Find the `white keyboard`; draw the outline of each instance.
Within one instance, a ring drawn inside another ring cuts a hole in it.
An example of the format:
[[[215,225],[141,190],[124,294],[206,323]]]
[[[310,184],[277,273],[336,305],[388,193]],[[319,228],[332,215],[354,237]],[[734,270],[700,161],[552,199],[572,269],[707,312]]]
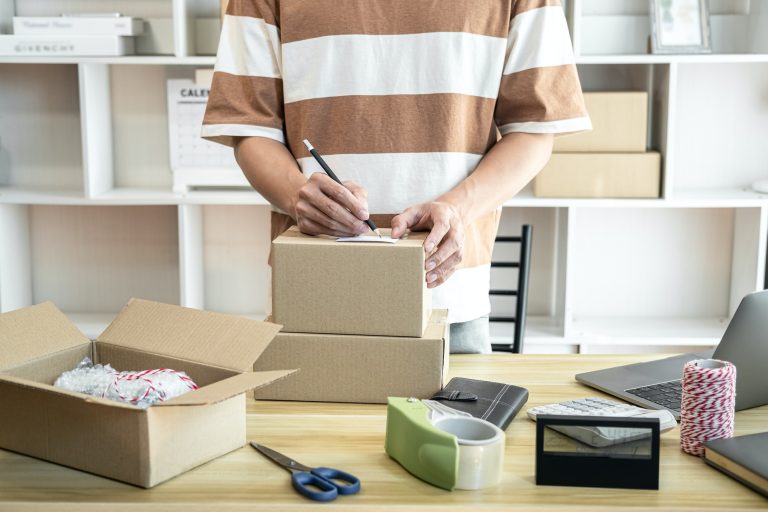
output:
[[[666,410],[650,410],[611,400],[596,397],[592,397],[531,408],[527,410],[528,417],[535,421],[537,416],[541,414],[558,415],[646,418],[658,418],[660,423],[660,431],[664,432],[674,428],[677,424],[673,414]],[[560,426],[552,428],[566,435],[594,447],[606,447],[628,442],[646,437],[648,433],[642,430],[610,427],[573,427]]]

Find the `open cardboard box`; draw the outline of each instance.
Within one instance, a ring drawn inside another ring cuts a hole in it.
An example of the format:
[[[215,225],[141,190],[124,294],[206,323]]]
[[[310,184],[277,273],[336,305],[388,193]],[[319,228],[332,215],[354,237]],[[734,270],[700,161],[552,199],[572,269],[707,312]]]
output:
[[[283,332],[412,337],[421,337],[427,327],[431,310],[431,291],[426,287],[424,242],[427,232],[412,232],[394,244],[373,242],[339,242],[333,237],[304,235],[295,225],[272,241],[272,317],[276,323],[283,325]],[[382,229],[382,234],[389,235],[390,230]]]
[[[422,338],[382,336],[340,335],[280,332],[255,364],[255,370],[271,370],[288,367],[300,369],[296,375],[255,392],[255,399],[335,402],[386,403],[388,396],[410,396],[428,399],[443,387],[448,368],[448,357],[450,344],[446,310],[433,310],[429,323]]]
[[[92,343],[50,302],[0,315],[0,447],[143,487],[151,487],[219,456],[241,447],[246,443],[245,392],[268,384],[290,374],[295,370],[251,372],[253,365],[280,329],[279,325],[141,300],[132,299],[104,332]],[[108,363],[118,370],[169,368],[186,372],[201,388],[145,409],[133,405],[57,388],[51,385],[62,372],[72,369],[87,355],[97,362]]]

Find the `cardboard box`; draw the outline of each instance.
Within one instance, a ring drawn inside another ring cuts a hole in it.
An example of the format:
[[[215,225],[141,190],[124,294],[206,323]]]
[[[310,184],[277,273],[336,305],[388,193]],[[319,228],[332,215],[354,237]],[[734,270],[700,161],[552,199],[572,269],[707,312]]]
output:
[[[388,396],[428,398],[443,387],[448,368],[449,343],[449,326],[447,322],[447,310],[434,310],[423,338],[310,334],[280,332],[254,366],[254,370],[267,371],[289,366],[301,370],[290,378],[256,391],[254,396],[258,399],[336,402],[385,403]]]
[[[252,366],[280,328],[272,324],[140,300],[132,300],[94,343],[89,340],[50,302],[0,315],[0,447],[143,487],[153,486],[244,445],[246,441],[245,392],[268,384],[293,372],[283,370],[253,373]],[[117,370],[138,370],[164,367],[186,372],[201,388],[142,410],[130,404],[56,388],[52,384],[62,372],[72,369],[87,355],[97,362],[109,363]]]
[[[554,144],[554,152],[644,152],[647,148],[647,123],[648,117],[647,108],[648,96],[647,92],[592,92],[584,94],[585,104],[593,126],[591,131],[556,138]]]
[[[536,177],[533,185],[534,195],[538,197],[597,198],[658,198],[660,190],[660,154],[655,152],[643,153],[563,153],[553,154],[547,165]]]
[[[220,0],[220,17],[223,22],[223,20],[225,15],[229,0]]]
[[[421,337],[427,325],[431,306],[431,294],[425,283],[425,257],[423,246],[426,233],[413,233],[394,244],[384,243],[337,242],[334,238],[322,236],[315,237],[302,234],[295,225],[272,242],[272,317],[276,323],[283,324],[283,332]]]

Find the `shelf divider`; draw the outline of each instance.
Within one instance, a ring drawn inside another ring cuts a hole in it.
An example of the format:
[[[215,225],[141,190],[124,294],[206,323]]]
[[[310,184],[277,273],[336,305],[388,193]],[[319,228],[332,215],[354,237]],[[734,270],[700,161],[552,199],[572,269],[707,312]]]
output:
[[[203,205],[178,205],[179,223],[179,251],[180,285],[180,305],[193,308],[204,309],[205,305],[204,278],[203,229],[203,217],[202,213]]]
[[[25,205],[0,204],[0,312],[6,312],[32,305],[31,259],[29,219],[29,207]]]
[[[111,94],[110,87],[110,70],[108,64],[82,63],[78,64],[80,108],[85,196],[91,198],[112,189],[114,185],[114,173]]]
[[[677,106],[678,68],[677,63],[669,63],[667,80],[658,84],[661,89],[660,94],[664,94],[664,102],[666,106],[662,114],[663,118],[658,126],[661,153],[663,157],[662,166],[662,184],[661,197],[668,199],[674,198],[675,154],[676,140],[675,142]]]
[[[195,54],[195,21],[194,14],[195,0],[173,0],[173,16],[174,48],[176,57],[187,57]]]

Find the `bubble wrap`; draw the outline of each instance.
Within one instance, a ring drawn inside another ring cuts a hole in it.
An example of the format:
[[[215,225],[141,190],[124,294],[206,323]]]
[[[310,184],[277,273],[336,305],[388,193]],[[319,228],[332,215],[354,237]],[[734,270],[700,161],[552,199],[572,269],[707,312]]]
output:
[[[170,399],[199,388],[186,373],[164,368],[140,371],[127,371],[119,372],[109,365],[95,364],[87,357],[79,363],[75,369],[62,373],[55,382],[54,386],[99,397],[126,402],[145,408],[157,402]]]

